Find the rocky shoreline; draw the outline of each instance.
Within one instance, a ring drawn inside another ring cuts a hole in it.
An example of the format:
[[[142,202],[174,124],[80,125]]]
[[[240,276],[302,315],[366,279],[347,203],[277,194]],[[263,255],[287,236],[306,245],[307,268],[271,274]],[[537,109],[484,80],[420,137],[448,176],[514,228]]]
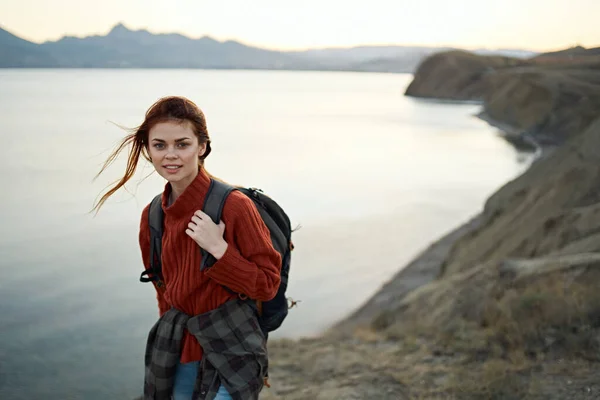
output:
[[[502,133],[502,137],[518,149],[518,150],[526,152],[533,152],[535,156],[534,159],[539,159],[544,152],[544,150],[548,151],[554,148],[555,146],[546,145],[546,146],[540,143],[531,135],[523,134],[519,128],[503,122],[495,120],[483,111],[477,114],[477,118],[478,118],[486,122],[490,125],[499,129]]]
[[[403,268],[393,277],[366,303],[348,317],[332,327],[326,334],[333,336],[342,336],[366,324],[370,324],[382,309],[396,308],[408,293],[435,280],[441,273],[443,264],[455,243],[466,236],[474,234],[481,225],[482,215],[477,215],[462,225],[448,233],[436,241],[418,255],[407,266]]]
[[[337,324],[320,338],[270,342],[272,387],[264,390],[263,399],[587,399],[600,398],[600,295],[596,294],[600,278],[600,159],[595,154],[600,145],[600,64],[593,54],[588,58],[579,50],[576,62],[566,62],[561,53],[526,61],[492,58],[452,53],[437,54],[424,61],[407,92],[408,96],[482,102],[482,119],[505,131],[506,138],[516,145],[523,144],[539,154],[537,160],[524,174],[503,186],[487,200],[483,212],[430,246],[382,287],[380,291],[349,317]]]

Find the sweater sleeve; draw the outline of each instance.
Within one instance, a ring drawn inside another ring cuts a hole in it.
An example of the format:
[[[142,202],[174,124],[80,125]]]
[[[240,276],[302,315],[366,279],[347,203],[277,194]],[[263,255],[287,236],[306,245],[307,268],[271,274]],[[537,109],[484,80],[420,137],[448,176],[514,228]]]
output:
[[[273,247],[268,229],[251,199],[239,192],[235,191],[228,197],[223,210],[223,220],[225,224],[225,238],[228,244],[226,252],[206,273],[212,279],[236,292],[244,294],[253,299],[263,301],[268,301],[275,297],[280,283],[281,256]]]
[[[143,209],[140,223],[139,242],[143,263],[146,270],[150,268],[150,239],[149,218],[148,213],[149,209],[149,205]],[[154,282],[153,282],[156,292],[158,302],[159,314],[161,317],[170,308],[163,295],[162,289],[158,288]]]

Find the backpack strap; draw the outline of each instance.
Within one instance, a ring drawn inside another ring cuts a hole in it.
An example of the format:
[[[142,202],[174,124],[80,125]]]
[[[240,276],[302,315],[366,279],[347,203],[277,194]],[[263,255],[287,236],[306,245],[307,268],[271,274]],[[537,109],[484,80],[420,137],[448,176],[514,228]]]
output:
[[[140,282],[148,282],[157,281],[159,287],[162,286],[162,264],[161,260],[162,250],[162,243],[163,227],[164,213],[162,207],[162,194],[160,194],[155,196],[150,205],[148,213],[149,213],[150,243],[150,268],[142,272],[140,276]]]
[[[206,196],[202,210],[209,216],[215,224],[219,224],[225,202],[229,194],[237,188],[222,182],[212,179]],[[200,269],[201,271],[213,265],[217,260],[209,253],[202,249],[201,248],[202,258]]]

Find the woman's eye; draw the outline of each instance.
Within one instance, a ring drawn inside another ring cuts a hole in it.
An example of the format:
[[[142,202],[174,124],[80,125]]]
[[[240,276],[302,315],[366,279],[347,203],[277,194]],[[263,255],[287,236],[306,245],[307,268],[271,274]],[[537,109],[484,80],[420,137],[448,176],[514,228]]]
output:
[[[184,148],[188,146],[188,144],[186,143],[178,143],[178,147],[180,148]]]
[[[155,143],[153,147],[157,149],[161,149],[164,148],[164,144],[160,143]]]

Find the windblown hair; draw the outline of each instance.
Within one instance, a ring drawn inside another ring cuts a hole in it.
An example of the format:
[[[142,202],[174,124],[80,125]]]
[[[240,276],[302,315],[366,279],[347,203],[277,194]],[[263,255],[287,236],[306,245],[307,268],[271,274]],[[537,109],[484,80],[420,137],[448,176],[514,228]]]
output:
[[[130,134],[126,136],[110,155],[97,175],[96,178],[110,166],[125,148],[130,147],[128,155],[127,165],[123,177],[110,188],[96,203],[93,209],[97,212],[108,199],[112,195],[121,188],[132,178],[136,171],[140,156],[143,156],[146,160],[151,161],[148,151],[148,143],[149,131],[158,123],[166,122],[189,123],[194,133],[197,137],[200,145],[206,144],[206,150],[203,155],[199,157],[199,166],[203,166],[205,158],[211,153],[210,139],[204,114],[198,106],[190,100],[183,97],[171,96],[159,99],[146,112],[144,121],[139,127],[132,129]]]

